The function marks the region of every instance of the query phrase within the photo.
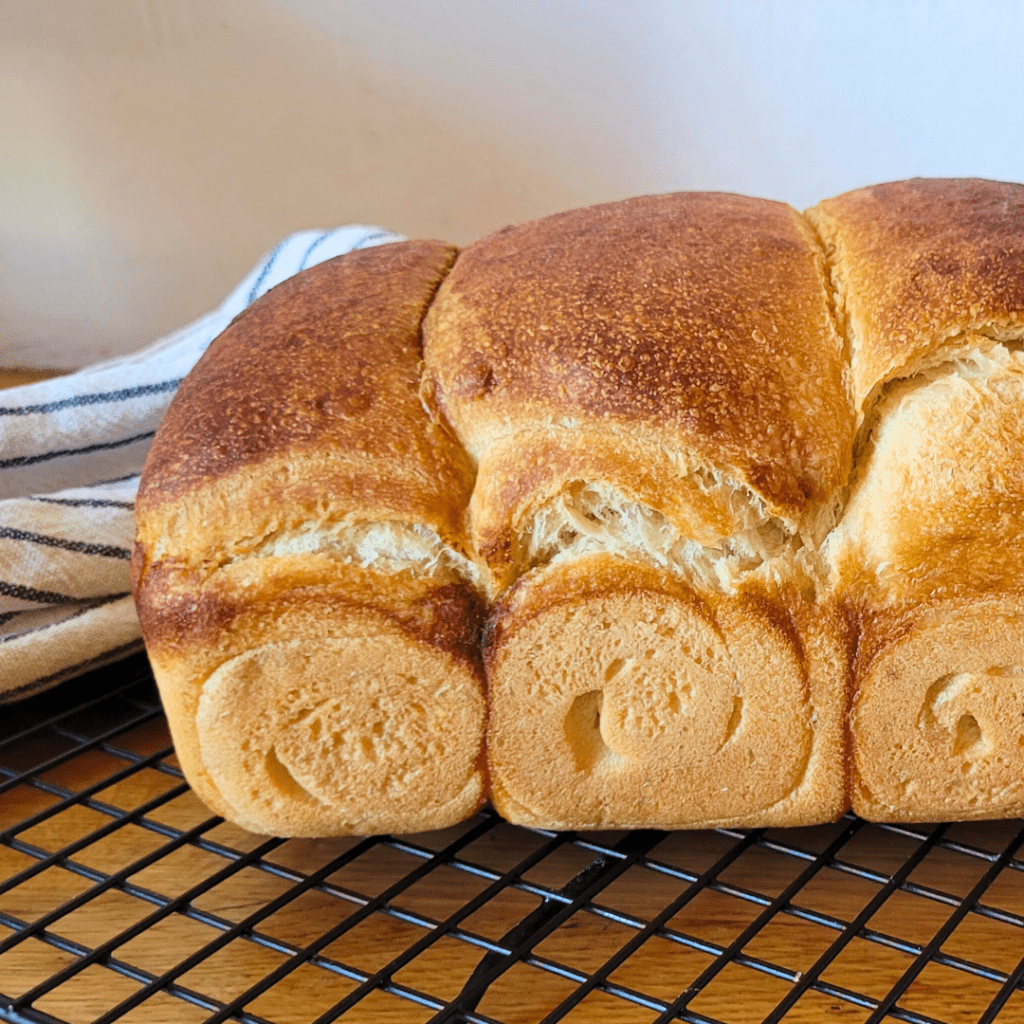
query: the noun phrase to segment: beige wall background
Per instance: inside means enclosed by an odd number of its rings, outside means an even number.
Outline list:
[[[649,191],[715,187],[784,199],[801,206],[856,185],[916,174],[1024,178],[1024,93],[1018,62],[1024,37],[1024,5],[1008,0],[859,2],[562,2],[375,0],[2,0],[0,15],[0,367],[69,367],[139,348],[213,306],[277,239],[293,230],[357,221],[463,243],[502,225],[564,208]]]

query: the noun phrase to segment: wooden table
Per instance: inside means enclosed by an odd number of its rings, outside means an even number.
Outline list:
[[[0,368],[0,390],[27,384],[61,375],[70,371],[52,370],[16,370]]]

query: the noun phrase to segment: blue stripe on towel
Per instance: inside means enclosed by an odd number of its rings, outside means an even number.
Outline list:
[[[310,244],[303,256],[298,268],[300,271],[306,268],[307,261],[315,249],[329,237],[338,231],[338,228],[335,228],[323,233]]]
[[[78,603],[82,598],[50,591],[39,590],[19,584],[13,584],[0,579],[0,595],[40,604]]]
[[[143,649],[143,642],[141,638],[104,652],[96,656],[43,677],[38,678],[14,690],[0,695],[4,701],[9,701],[15,694],[19,700],[40,689],[54,686],[61,682],[129,655]]]
[[[365,236],[361,239],[353,246],[351,251],[359,250],[366,247],[371,243],[381,238],[385,238],[393,234],[388,231],[378,231]]]
[[[66,456],[86,454],[97,451],[114,449],[152,438],[156,431],[149,431],[141,434],[111,442],[99,443],[76,449],[66,449],[29,456],[18,456],[0,461],[0,469],[18,468]],[[136,472],[118,479],[125,480],[138,475]]]
[[[133,509],[135,504],[133,501],[123,501],[100,499],[63,499],[40,496],[31,496],[29,500],[73,507],[112,507],[128,509]]]
[[[99,392],[75,396],[48,403],[15,407],[0,407],[0,416],[13,416],[55,412],[66,408],[99,404],[126,400],[144,395],[165,393],[176,389],[184,378],[176,378],[168,381],[105,392]]]
[[[97,608],[129,596],[127,592],[106,596],[98,600],[94,600],[63,618],[24,630],[10,635],[0,636],[0,644],[10,642],[25,636],[50,629],[76,619]],[[36,614],[35,610],[6,613],[10,617],[25,614]],[[80,604],[80,600],[76,600],[76,605]]]
[[[55,537],[8,527],[0,527],[0,539],[5,539],[28,542],[61,549],[83,554],[124,559],[128,561],[131,557],[131,551],[123,547],[95,544]]]
[[[258,297],[260,288],[283,248],[288,240],[286,239],[278,243],[271,253],[259,274],[248,297],[247,303],[250,304]]]

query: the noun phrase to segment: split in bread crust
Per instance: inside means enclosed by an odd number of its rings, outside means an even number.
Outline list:
[[[732,497],[701,482],[712,476],[730,491],[744,491],[793,531],[821,532],[821,508],[831,506],[849,471],[850,409],[842,347],[829,308],[831,293],[821,249],[801,216],[785,204],[715,193],[685,193],[641,198],[568,212],[501,231],[466,248],[441,286],[423,324],[427,384],[479,469],[471,510],[474,541],[500,582],[507,581],[514,537],[537,504],[560,495],[573,480],[615,480],[629,498],[663,511],[688,531],[711,516],[699,533],[731,532]]]

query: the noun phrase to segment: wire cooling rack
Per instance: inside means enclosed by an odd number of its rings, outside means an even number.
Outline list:
[[[244,1021],[248,1024],[462,1022],[746,1022],[903,1021],[915,1024],[1024,1021],[1024,831],[1021,821],[909,827],[869,825],[851,816],[817,829],[559,834],[515,828],[486,811],[456,829],[408,837],[289,841],[250,835],[209,814],[183,782],[145,659],[137,656],[0,712],[0,1019],[17,1023]]]

